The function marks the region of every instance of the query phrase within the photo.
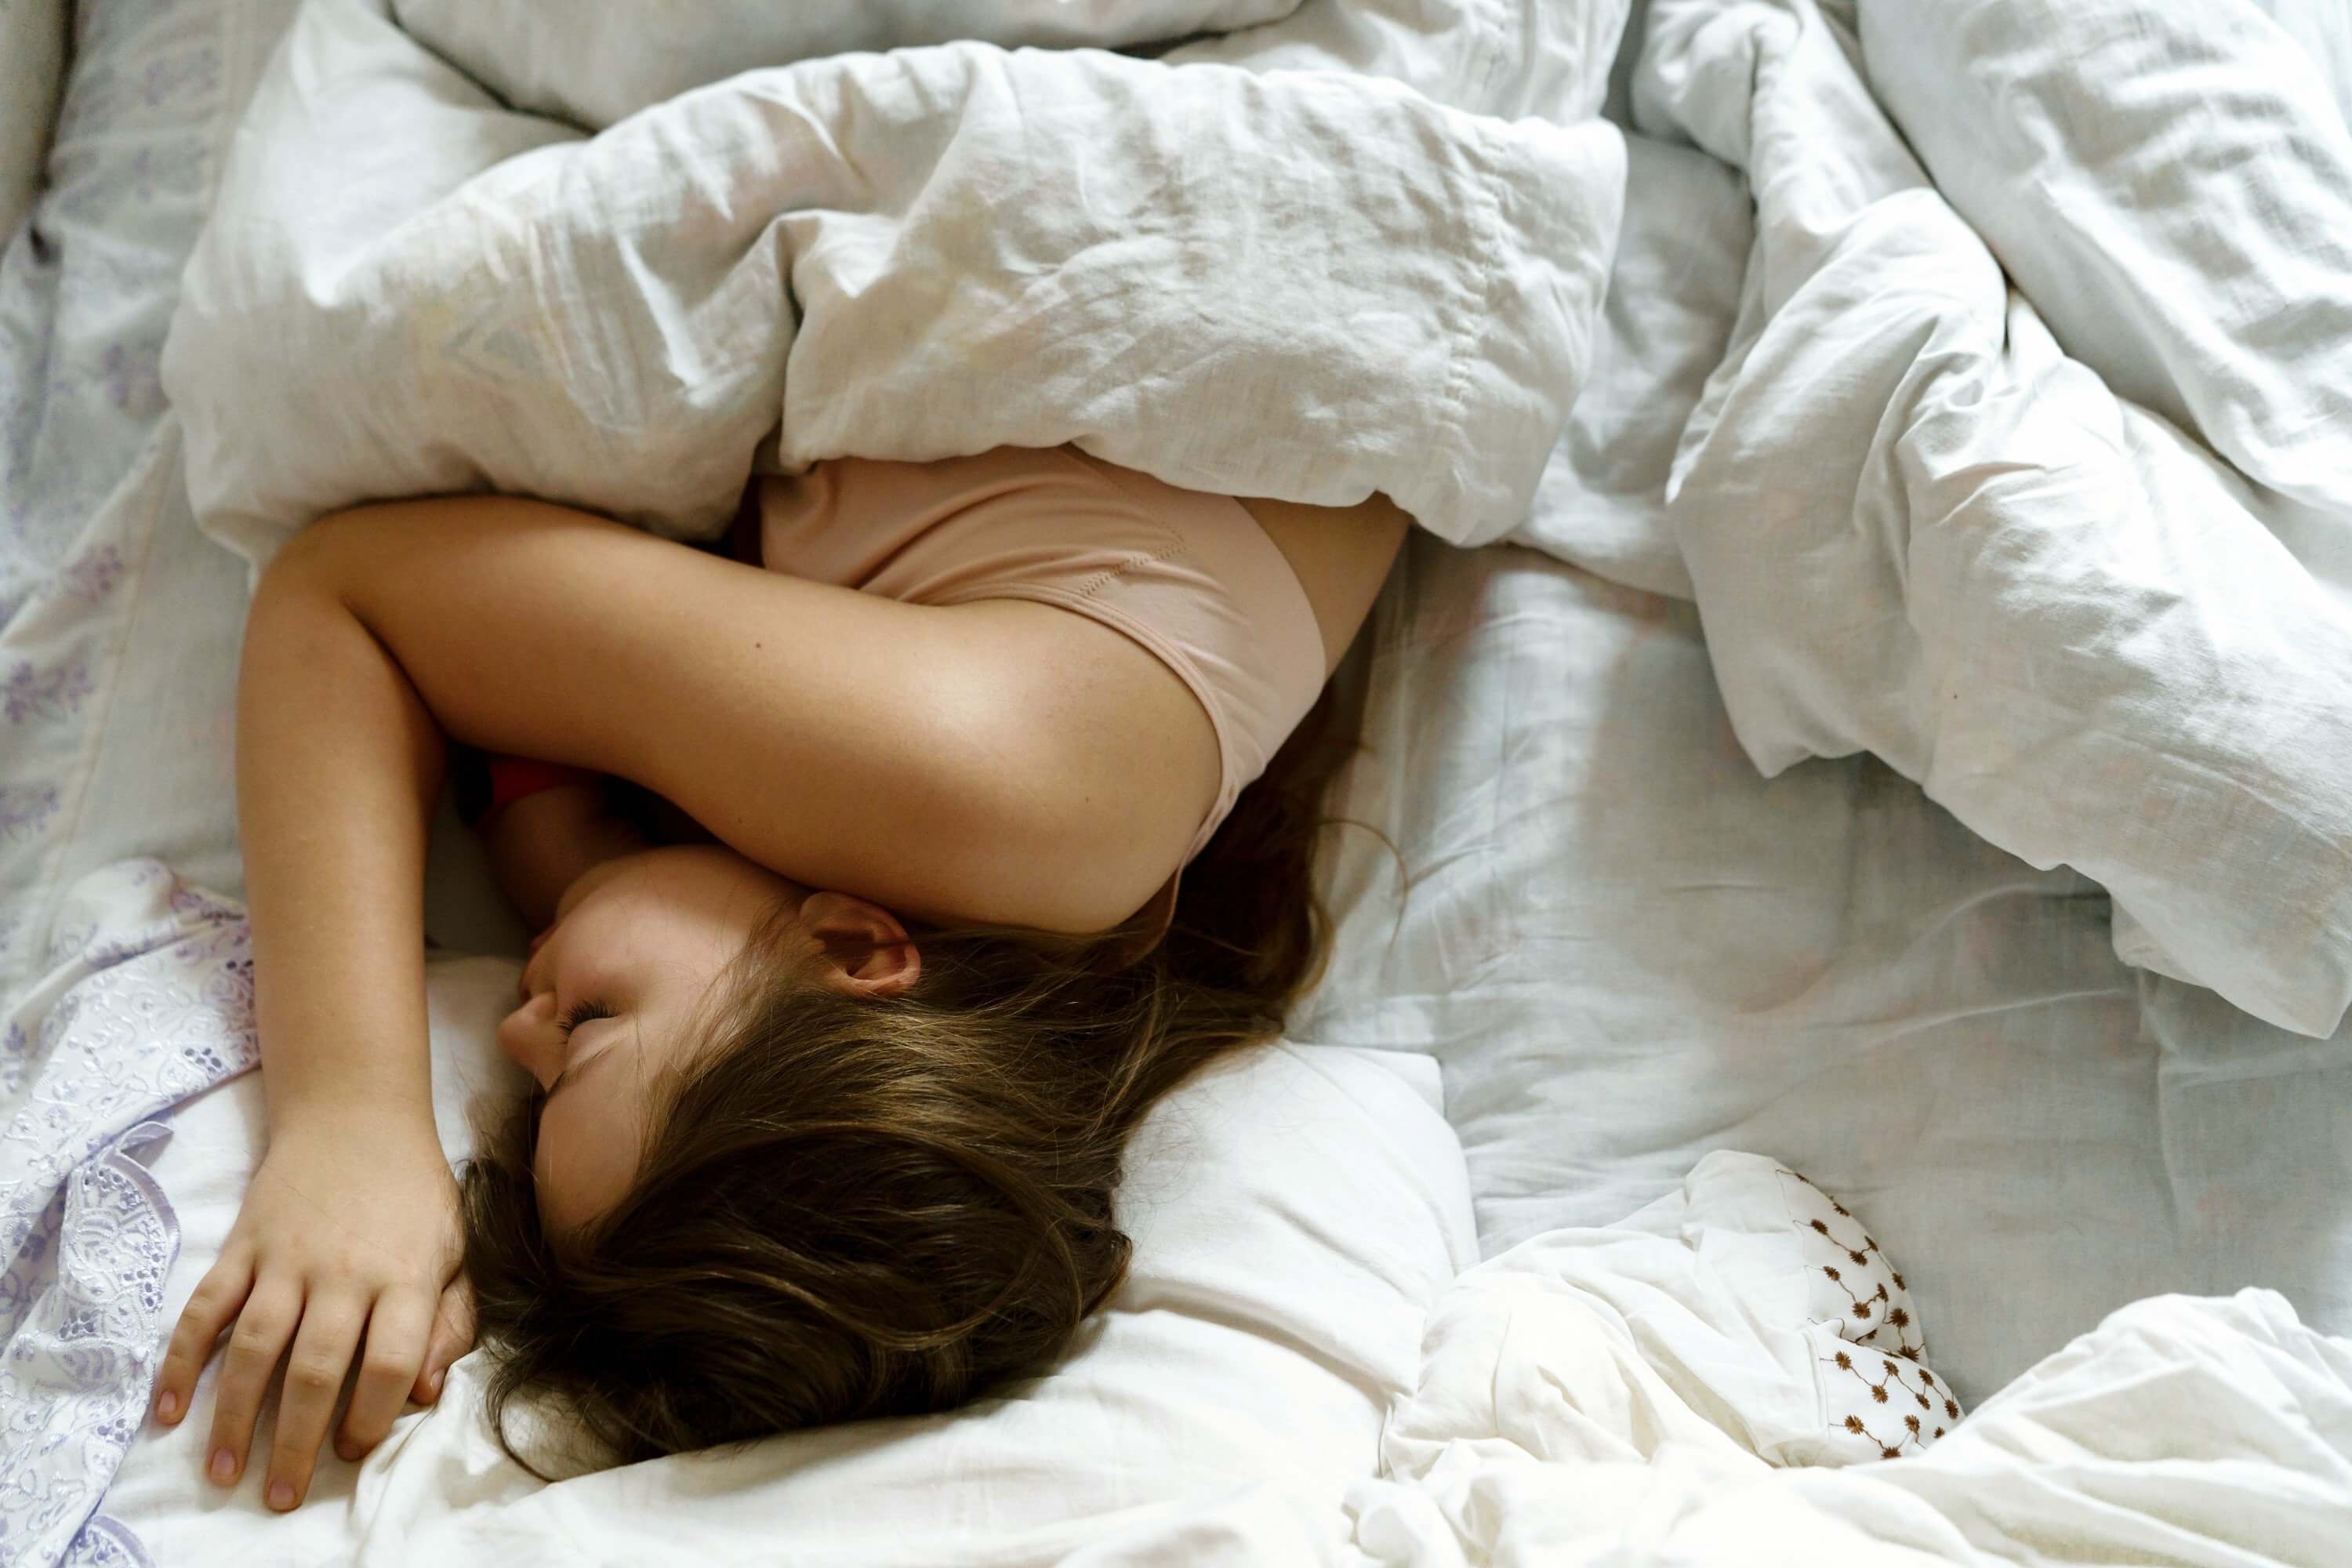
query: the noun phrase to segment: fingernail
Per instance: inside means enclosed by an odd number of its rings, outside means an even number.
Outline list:
[[[268,1489],[268,1502],[272,1508],[282,1510],[290,1508],[294,1500],[294,1490],[289,1483],[282,1479],[272,1481]]]
[[[168,1421],[176,1415],[178,1408],[178,1396],[175,1391],[166,1387],[161,1394],[157,1402],[157,1413],[160,1418]]]
[[[235,1474],[236,1463],[233,1454],[226,1447],[215,1449],[210,1461],[210,1473],[214,1479],[225,1484],[230,1481]]]
[[[445,1370],[436,1370],[430,1374],[428,1381],[428,1391],[436,1398],[441,1391],[445,1375]]]

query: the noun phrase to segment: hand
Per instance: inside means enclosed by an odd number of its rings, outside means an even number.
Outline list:
[[[552,922],[562,896],[580,875],[599,862],[650,847],[637,828],[609,808],[602,784],[573,783],[541,790],[512,801],[485,819],[479,829],[494,877],[531,931],[541,931]]]
[[[429,1122],[355,1115],[298,1120],[277,1131],[219,1258],[197,1287],[175,1329],[158,1376],[156,1415],[168,1426],[184,1418],[220,1331],[236,1322],[216,1394],[206,1473],[226,1487],[240,1478],[267,1384],[291,1345],[265,1495],[270,1507],[290,1510],[304,1496],[347,1370],[366,1340],[354,1391],[337,1437],[338,1455],[356,1461],[383,1438],[409,1399],[433,1404],[447,1367],[471,1346],[474,1330],[470,1296],[458,1271],[463,1249],[457,1186]]]

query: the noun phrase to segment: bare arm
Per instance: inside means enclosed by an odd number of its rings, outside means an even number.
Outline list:
[[[248,615],[239,677],[236,738],[238,811],[255,963],[255,1007],[270,1140],[227,1240],[180,1318],[158,1375],[157,1416],[170,1425],[190,1414],[197,1377],[233,1323],[215,1396],[206,1471],[222,1485],[240,1479],[267,1388],[282,1360],[287,1369],[265,1497],[272,1508],[291,1509],[303,1497],[348,1369],[361,1363],[336,1447],[352,1458],[380,1441],[409,1397],[436,1398],[442,1371],[472,1340],[458,1270],[462,1244],[454,1180],[440,1150],[431,1110],[422,900],[428,813],[442,785],[446,756],[443,735],[405,676],[297,540],[265,574]]]
[[[1129,913],[1166,879],[1213,790],[1214,741],[1198,704],[1171,673],[1122,635],[1050,607],[996,601],[947,607],[912,605],[744,565],[567,508],[511,498],[478,496],[374,505],[320,520],[288,549],[314,551],[354,615],[390,651],[435,720],[456,741],[618,776],[677,805],[717,841],[795,881],[856,892],[912,919],[1004,921],[1065,931],[1097,931]]]
[[[429,814],[443,784],[446,752],[442,732],[396,662],[344,604],[331,583],[306,570],[299,538],[266,572],[248,615],[238,685],[236,747],[237,805],[257,973],[256,1016],[271,1127],[316,1106],[338,1110],[361,1101],[431,1127],[424,968],[423,885]]]

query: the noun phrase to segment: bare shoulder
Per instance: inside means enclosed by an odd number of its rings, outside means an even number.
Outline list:
[[[1045,605],[925,607],[764,570],[573,509],[515,498],[471,496],[367,506],[322,519],[284,550],[270,572],[316,574],[389,650],[445,732],[469,744],[614,773],[673,803],[726,845],[794,880],[856,893],[915,919],[996,921],[1079,932],[1111,925],[1150,897],[1204,812],[1202,737],[1177,721],[1191,698],[1153,663],[1123,658],[1116,643],[1079,645],[1101,629]]]
[[[1242,498],[1242,504],[1255,518],[1292,567],[1315,610],[1326,647],[1326,679],[1336,668],[1379,594],[1412,520],[1386,497],[1377,493],[1364,502],[1351,507],[1320,507],[1260,498]]]

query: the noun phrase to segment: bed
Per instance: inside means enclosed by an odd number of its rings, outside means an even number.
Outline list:
[[[1364,692],[1367,749],[1340,785],[1329,861],[1335,961],[1279,1045],[1188,1089],[1146,1133],[1124,1210],[1139,1238],[1138,1274],[1067,1370],[975,1415],[794,1435],[730,1468],[674,1459],[539,1488],[449,1410],[415,1414],[362,1467],[324,1458],[309,1503],[285,1519],[198,1479],[200,1426],[140,1436],[138,1361],[70,1419],[116,1435],[83,1474],[55,1427],[36,1476],[79,1478],[10,1521],[78,1562],[582,1561],[1496,1563],[1658,1559],[1734,1542],[1876,1547],[1887,1561],[2024,1560],[2088,1518],[2151,1561],[2323,1562],[2351,1528],[2352,1108],[2334,972],[2348,932],[2325,884],[2346,814],[2280,763],[2272,851],[2253,882],[2185,784],[2170,817],[2074,809],[2118,788],[2058,721],[1999,766],[1824,668],[1892,665],[1852,551],[1882,513],[1839,508],[1795,584],[1723,519],[1801,509],[1832,459],[1805,453],[1708,511],[1706,478],[1801,430],[1751,422],[1739,373],[1790,349],[1768,329],[1856,252],[1972,223],[2021,290],[2066,327],[2064,375],[2025,380],[2024,430],[2104,378],[2128,405],[2111,445],[2162,493],[2224,484],[2280,544],[2213,542],[2216,615],[2340,625],[2352,403],[2344,401],[2352,260],[2340,230],[2298,249],[2304,313],[2270,342],[2252,324],[2189,366],[2133,345],[2130,293],[2039,236],[2053,220],[1988,174],[1937,139],[1974,104],[1937,62],[1973,59],[2034,99],[2061,67],[2018,41],[2047,6],[1683,3],[1572,9],[1622,189],[1571,403],[1517,518],[1493,539],[1416,530],[1346,673]],[[0,266],[0,664],[9,738],[0,766],[0,965],[12,1004],[4,1094],[30,1114],[48,1050],[108,1010],[64,1002],[109,966],[129,975],[115,1016],[181,1053],[167,1128],[117,1148],[115,1172],[174,1233],[138,1323],[174,1316],[226,1235],[264,1136],[258,1084],[232,1026],[238,875],[229,724],[238,631],[268,508],[192,505],[189,443],[216,477],[223,437],[163,390],[183,271],[295,6],[285,0],[16,0],[6,62],[68,61],[54,118],[8,106],[8,190],[28,193]],[[1627,1388],[1708,1387],[1706,1346],[1765,1342],[1721,1291],[1625,1295],[1612,1247],[1668,1248],[1748,1279],[1707,1246],[1818,1192],[1906,1294],[1917,1358],[1992,1436],[1893,1460],[1739,1438],[1798,1480],[1774,1489],[1712,1447],[1722,1421],[1592,1447],[1560,1435],[1602,1422],[1554,1358],[1520,1368],[1585,1424],[1447,1405],[1443,1376],[1511,1286],[1603,1304],[1612,1337],[1528,1342],[1581,1365],[1624,1363]],[[2352,35],[2338,7],[2236,0],[2133,80],[2244,66],[2285,80],[2249,156],[2315,171],[2306,205],[2242,209],[2285,226],[2351,209]],[[445,800],[427,890],[438,1111],[454,1158],[478,1098],[513,1087],[488,1041],[527,943]],[[1307,0],[1154,18],[1206,65],[1271,26],[1372,74],[1467,58],[1414,41],[1494,29],[1486,78],[1516,65],[1536,116],[1561,81],[1513,46],[1517,10]],[[1934,177],[1840,231],[1795,144],[1865,112],[1809,80],[1873,85]],[[2066,1460],[2015,1431],[2116,1435],[2139,1422],[2230,1428],[2228,1400],[2329,1438],[2236,1450],[2116,1442]],[[973,33],[1061,48],[1060,7],[1006,3]],[[2180,1402],[2131,1411],[2124,1342],[2172,1369]],[[1917,457],[1865,429],[1853,489],[1906,483]],[[2331,757],[2334,731],[2278,729],[2256,704],[2242,717],[2268,750]],[[1969,1467],[2057,1480],[2000,1510],[1954,1479]],[[2120,0],[2074,13],[2101,48],[2148,36]],[[1785,372],[1885,405],[1858,349],[1843,365]],[[2263,889],[2312,920],[2287,934],[2228,924]],[[1754,1233],[1783,1282],[1818,1269],[1773,1221]],[[1974,591],[1914,542],[1905,592]],[[2082,227],[2132,262],[2178,230]],[[1657,1503],[1642,1520],[1607,1515],[1610,1477]],[[2312,676],[2296,722],[2322,724],[2333,687]],[[1734,115],[1722,73],[1768,60]],[[1930,627],[1922,679],[1957,704]],[[415,5],[408,26],[463,27],[463,9]],[[688,60],[646,101],[717,74]],[[1779,1398],[1830,1398],[1809,1367]],[[1820,637],[1762,629],[1775,604]]]

